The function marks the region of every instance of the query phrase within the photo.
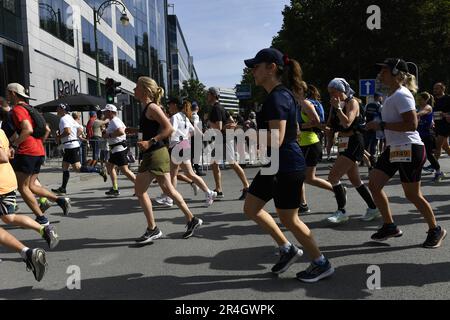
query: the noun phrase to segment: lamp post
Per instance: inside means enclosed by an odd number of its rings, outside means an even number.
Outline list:
[[[415,68],[416,73],[415,71],[415,73],[417,84],[418,87],[419,85],[419,69],[417,65],[418,64],[416,64],[412,62],[406,62],[408,66],[410,64],[414,66]]]
[[[108,0],[104,2],[96,10],[95,6],[93,7],[94,23],[94,29],[95,49],[96,71],[97,95],[100,96],[101,94],[101,90],[99,70],[99,54],[98,45],[97,28],[97,24],[100,24],[100,20],[102,17],[105,9],[110,6],[114,4],[121,6],[123,10],[122,15],[120,19],[122,25],[127,26],[129,23],[129,18],[127,14],[125,5],[121,1],[115,0]]]
[[[39,7],[43,8],[49,12],[52,16],[53,20],[55,21],[55,25],[56,29],[57,37],[60,38],[60,28],[57,24],[61,23],[61,12],[59,8],[56,12],[51,5],[44,3],[39,3]]]

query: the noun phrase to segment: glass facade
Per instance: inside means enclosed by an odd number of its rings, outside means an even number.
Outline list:
[[[110,26],[112,26],[112,10],[111,6],[107,6],[103,8],[105,8],[101,14],[102,19]],[[83,0],[92,8],[94,8],[99,9],[100,5],[106,0]]]
[[[23,45],[22,31],[21,10],[20,2],[22,1],[16,0],[0,0],[0,37],[16,42]]]
[[[107,38],[101,31],[97,31],[97,35],[99,56],[99,61],[106,66],[114,70],[114,60],[113,45],[112,41]],[[95,59],[95,45],[94,26],[87,20],[83,16],[82,21],[83,49],[83,53]]]
[[[119,69],[119,73],[123,76],[134,82],[137,82],[136,75],[136,63],[134,59],[130,57],[124,52],[119,48],[118,49],[118,55]]]
[[[39,8],[40,28],[50,33],[57,38],[74,47],[74,31],[72,26],[66,23],[68,21],[72,21],[71,17],[72,15],[72,8],[65,1],[61,0],[39,0]]]
[[[23,54],[22,52],[6,46],[0,44],[0,95],[4,95],[6,87],[10,83],[16,82],[24,84],[24,67]]]

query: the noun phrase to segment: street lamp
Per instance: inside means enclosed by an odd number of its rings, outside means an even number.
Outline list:
[[[418,87],[419,85],[419,69],[417,65],[418,64],[416,64],[412,62],[406,62],[408,66],[408,64],[410,64],[414,66],[415,68],[416,73],[415,71],[415,73],[417,84]]]
[[[101,95],[101,91],[99,71],[99,54],[98,45],[97,28],[97,24],[100,24],[100,19],[101,19],[106,8],[114,4],[122,7],[122,15],[120,18],[121,24],[128,27],[130,19],[127,14],[125,5],[121,1],[115,0],[109,0],[105,1],[96,9],[95,6],[93,7],[94,21],[94,28],[95,48],[96,70],[97,94],[99,96]]]
[[[56,12],[51,5],[44,3],[39,3],[39,7],[43,8],[52,15],[53,21],[55,21],[55,25],[56,29],[57,37],[60,38],[60,28],[57,24],[61,23],[61,12],[59,8]]]

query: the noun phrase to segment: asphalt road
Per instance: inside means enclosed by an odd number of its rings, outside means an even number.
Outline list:
[[[49,218],[57,228],[61,238],[59,246],[48,254],[49,270],[42,282],[37,283],[17,254],[0,247],[0,299],[139,299],[242,300],[361,299],[448,299],[450,275],[450,239],[446,240],[442,248],[434,250],[420,248],[426,237],[427,226],[414,207],[405,200],[397,176],[385,190],[390,198],[396,221],[404,232],[404,237],[381,244],[370,242],[370,236],[380,225],[380,221],[365,223],[357,220],[365,211],[365,206],[354,188],[348,191],[350,222],[334,228],[324,221],[336,208],[335,199],[329,192],[310,187],[306,190],[313,214],[302,217],[312,230],[324,254],[329,258],[336,269],[335,276],[316,284],[304,284],[295,280],[295,274],[309,265],[306,255],[281,276],[275,277],[270,274],[270,268],[278,260],[275,243],[242,213],[243,202],[237,201],[242,187],[233,171],[228,170],[223,173],[225,198],[208,209],[202,208],[203,196],[194,197],[190,186],[180,183],[179,188],[195,214],[206,222],[194,238],[182,241],[181,236],[185,229],[185,221],[180,209],[156,209],[157,222],[165,237],[147,246],[137,247],[133,240],[142,235],[146,227],[145,219],[137,200],[133,196],[132,185],[121,176],[122,197],[108,200],[103,194],[110,188],[98,176],[74,174],[68,188],[73,205],[70,216],[64,217],[57,205],[49,210]],[[423,191],[434,209],[440,224],[450,230],[450,178],[436,185],[431,182],[431,176],[424,176]],[[46,243],[33,232],[6,226],[8,230],[30,247],[46,247]],[[61,174],[52,169],[45,169],[41,176],[42,182],[50,187],[59,186]],[[381,289],[368,289],[368,267],[374,265],[379,267]],[[66,282],[73,283],[74,270],[80,270],[81,289],[68,290]],[[442,161],[443,168],[450,172],[450,158],[445,157]],[[328,172],[326,163],[320,165],[319,174],[325,177]],[[160,189],[153,185],[149,192],[152,197],[159,195]],[[251,180],[257,173],[257,169],[247,169],[246,173]],[[205,178],[208,185],[213,186],[212,173]],[[21,202],[22,213],[29,214],[30,210]],[[275,212],[271,202],[267,207],[270,212]],[[363,176],[367,178],[367,168],[362,168]],[[292,235],[287,233],[290,240],[295,243]]]

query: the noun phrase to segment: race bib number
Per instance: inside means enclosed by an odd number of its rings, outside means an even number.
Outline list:
[[[338,149],[339,147],[339,152],[342,153],[346,151],[348,149],[350,137],[340,137],[339,140]]]
[[[433,117],[434,115],[434,120],[438,121],[443,120],[443,113],[439,111],[435,111],[437,112],[434,112]]]
[[[411,143],[406,145],[396,146],[391,147],[390,152],[390,161],[393,163],[411,163],[412,161],[412,147]]]

